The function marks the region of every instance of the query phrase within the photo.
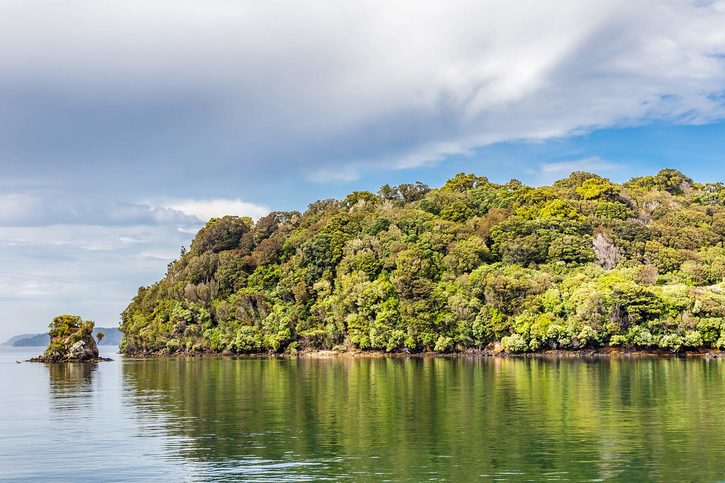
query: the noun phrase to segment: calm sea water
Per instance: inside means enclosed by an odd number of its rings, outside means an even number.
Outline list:
[[[624,480],[713,481],[725,479],[725,360],[652,359],[599,361],[472,358],[432,359],[197,359],[135,360],[111,354],[114,363],[51,365],[14,363],[33,355],[26,350],[2,349],[0,356],[0,481],[180,481],[439,480]]]

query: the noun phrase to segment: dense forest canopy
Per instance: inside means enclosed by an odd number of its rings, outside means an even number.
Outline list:
[[[310,205],[306,212],[273,212],[257,221],[231,216],[210,220],[157,284],[141,289],[122,315],[123,350],[129,352],[227,351],[237,353],[296,351],[311,348],[446,352],[460,350],[493,348],[516,352],[608,346],[679,349],[725,348],[725,184],[700,184],[677,171],[669,169],[619,185],[594,174],[577,172],[551,186],[532,188],[516,180],[499,185],[472,174],[458,174],[438,190],[420,183],[381,187],[377,194],[357,190],[342,200],[321,200]]]

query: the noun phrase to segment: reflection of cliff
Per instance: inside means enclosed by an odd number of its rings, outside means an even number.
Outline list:
[[[725,445],[725,421],[719,416],[725,408],[725,372],[722,362],[669,360],[555,361],[507,359],[364,359],[343,358],[328,360],[296,359],[170,359],[130,361],[123,366],[123,379],[142,420],[165,416],[167,433],[191,441],[182,456],[228,475],[247,475],[261,464],[269,476],[275,471],[310,476],[370,475],[372,469],[382,478],[422,480],[436,475],[455,480],[488,479],[501,472],[530,478],[547,474],[576,480],[609,477],[632,479],[673,478],[695,469],[701,479],[716,479]]]

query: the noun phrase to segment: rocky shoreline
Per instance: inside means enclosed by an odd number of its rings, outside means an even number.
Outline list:
[[[178,351],[174,352],[164,351],[137,351],[121,353],[126,357],[141,358],[219,357],[224,358],[301,358],[316,359],[339,358],[446,358],[469,357],[488,357],[534,359],[556,359],[627,358],[695,358],[714,359],[725,358],[725,352],[718,350],[703,350],[674,352],[660,349],[656,350],[626,349],[610,347],[574,350],[552,350],[522,353],[511,353],[489,349],[476,349],[454,352],[409,352],[401,351],[393,352],[353,350],[349,351],[319,350],[306,350],[293,353],[289,352],[277,353],[235,353],[228,351],[219,352],[207,351]]]
[[[114,359],[103,357],[98,357],[87,359],[56,359],[45,356],[38,356],[27,360],[24,362],[43,363],[89,363],[106,362],[110,362]]]

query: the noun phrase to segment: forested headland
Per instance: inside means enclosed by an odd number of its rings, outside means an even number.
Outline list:
[[[382,187],[377,193],[355,191],[342,200],[322,200],[311,204],[305,212],[274,212],[258,220],[230,216],[210,220],[157,283],[141,289],[122,315],[122,350],[129,354],[215,352],[245,353],[288,352],[315,349],[438,352],[492,349],[515,352],[613,347],[675,351],[725,348],[725,184],[701,184],[670,168],[620,185],[594,174],[578,172],[547,187],[529,187],[515,180],[499,185],[472,174],[458,174],[437,190],[420,183]]]

